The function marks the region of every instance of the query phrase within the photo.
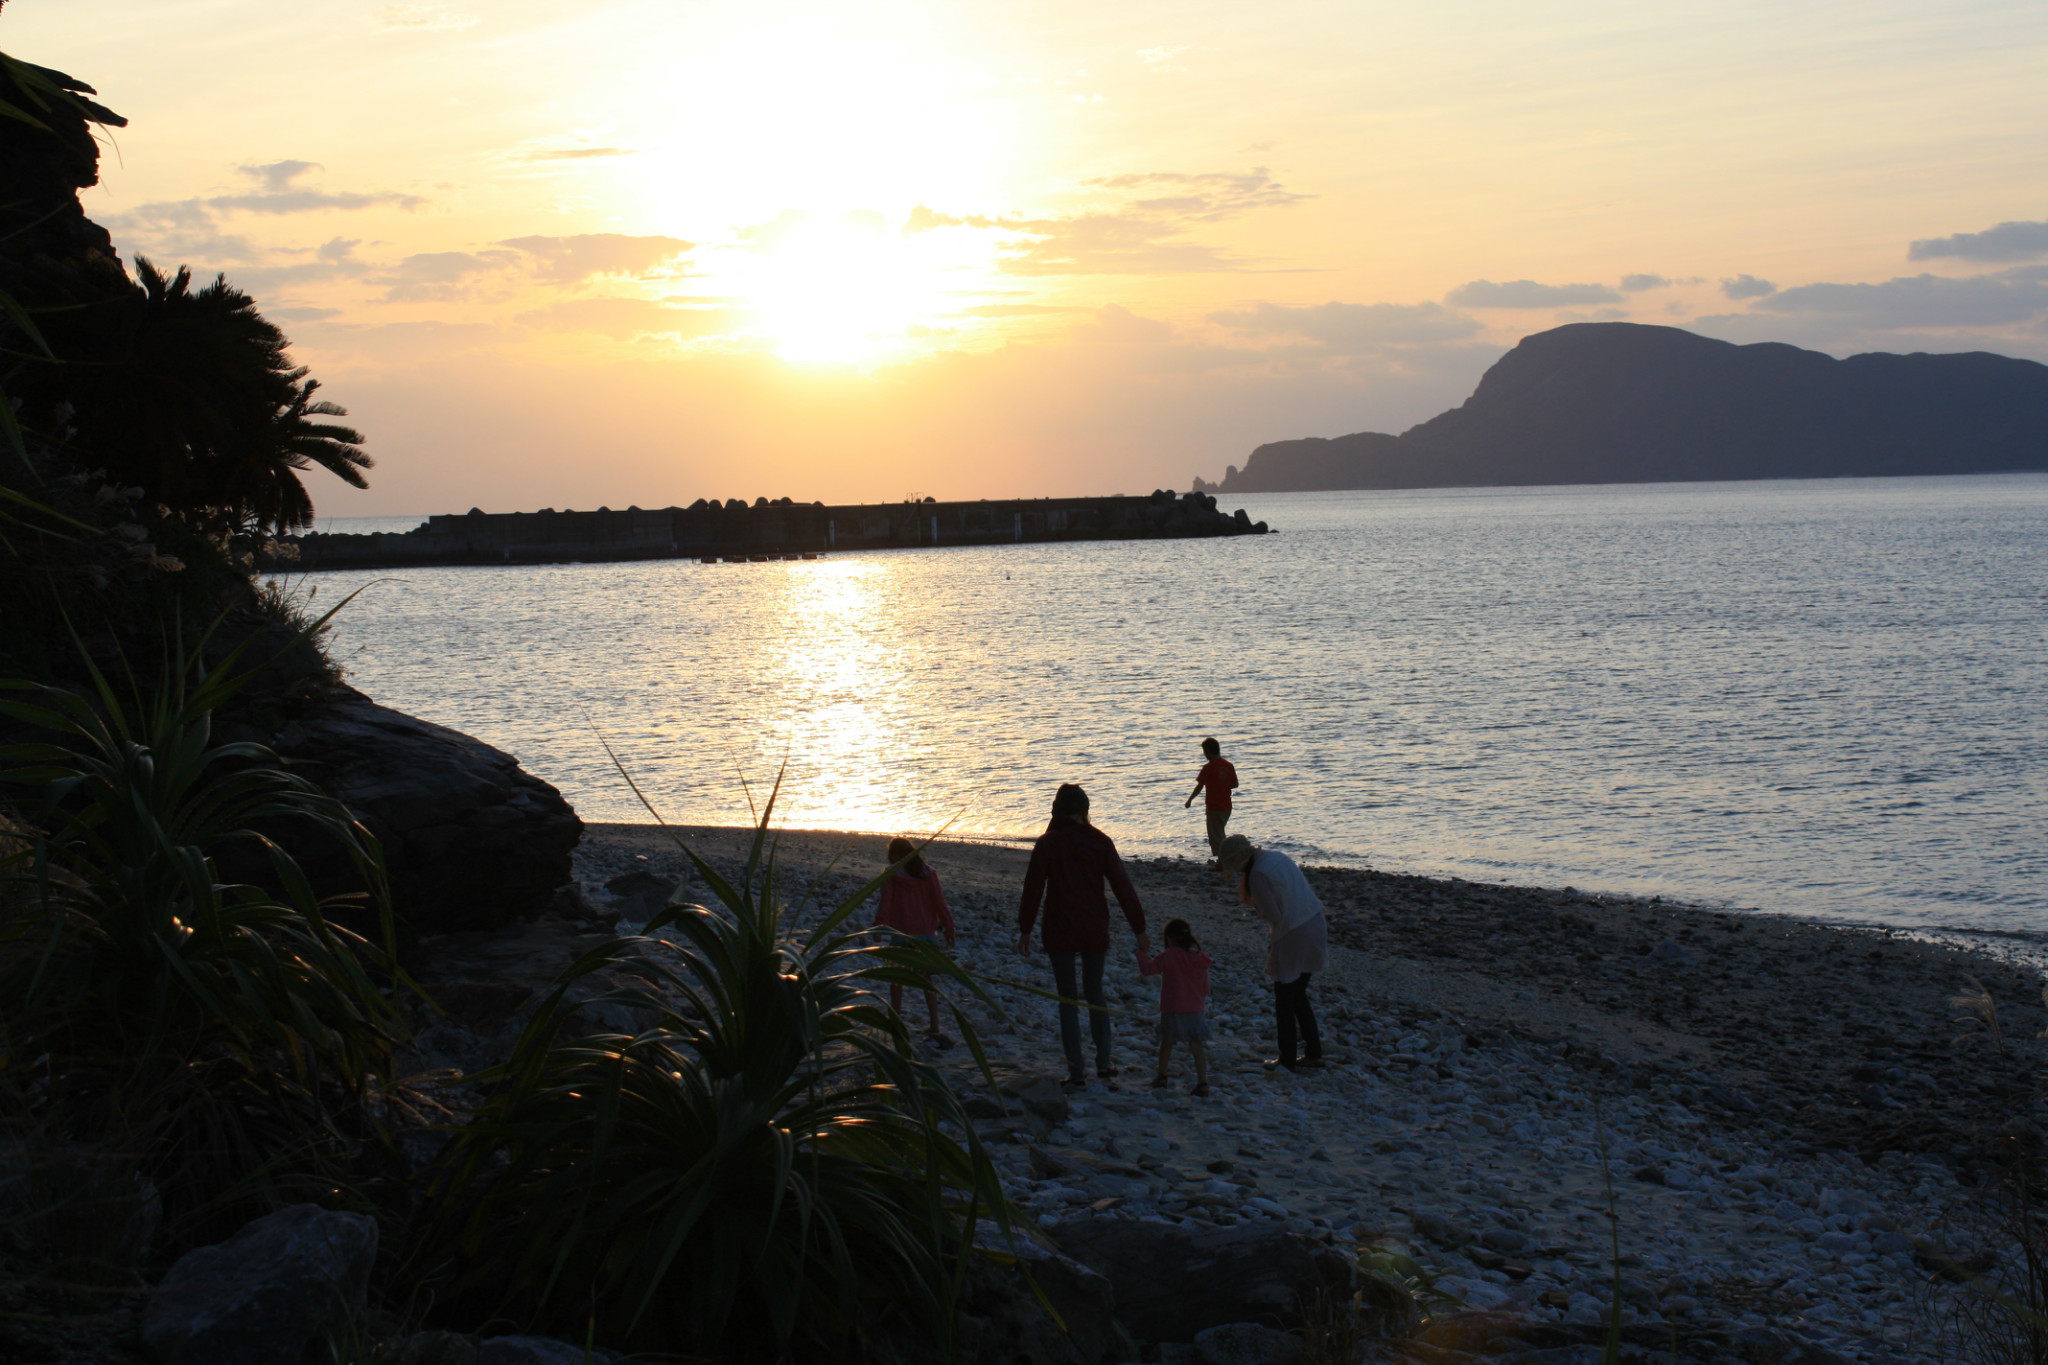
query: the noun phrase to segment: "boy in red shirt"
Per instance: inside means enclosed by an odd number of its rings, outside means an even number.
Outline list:
[[[1208,760],[1199,771],[1195,786],[1184,803],[1184,809],[1189,808],[1196,794],[1205,793],[1205,807],[1208,841],[1213,854],[1220,848],[1232,810],[1231,791],[1240,785],[1233,765],[1221,757],[1219,742],[1212,737],[1201,740],[1201,749]]]

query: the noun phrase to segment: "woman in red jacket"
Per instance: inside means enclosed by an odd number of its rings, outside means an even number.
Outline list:
[[[1050,958],[1058,992],[1061,1039],[1069,1067],[1068,1090],[1080,1089],[1087,1083],[1076,1002],[1084,998],[1089,1007],[1097,1076],[1108,1083],[1115,1075],[1111,1052],[1111,1026],[1103,990],[1103,968],[1109,948],[1109,915],[1104,882],[1113,890],[1141,951],[1150,952],[1142,904],[1111,839],[1088,823],[1089,798],[1079,785],[1063,784],[1055,795],[1050,824],[1033,846],[1020,908],[1018,952],[1028,957],[1032,930],[1043,902],[1042,946]]]
[[[955,924],[935,871],[925,864],[915,846],[908,839],[896,838],[888,846],[887,855],[896,871],[883,883],[875,922],[878,927],[886,927],[936,946],[942,936],[948,951],[956,946]],[[937,994],[928,981],[925,987],[928,1016],[927,1039],[939,1047],[950,1047],[951,1041],[939,1027]],[[903,990],[901,983],[890,984],[891,1011],[901,1016]]]

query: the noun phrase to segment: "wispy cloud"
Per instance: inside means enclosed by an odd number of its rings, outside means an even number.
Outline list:
[[[1623,297],[1609,286],[1589,283],[1554,285],[1539,283],[1528,279],[1500,282],[1482,279],[1469,282],[1450,291],[1444,301],[1461,307],[1528,309],[1620,302]]]
[[[1450,341],[1471,337],[1482,329],[1475,318],[1432,301],[1409,305],[1390,303],[1359,304],[1336,302],[1304,307],[1289,307],[1261,301],[1243,309],[1210,313],[1209,320],[1245,333],[1302,336],[1318,342],[1333,351],[1358,354],[1376,352],[1389,346]]]
[[[2048,313],[2048,266],[2021,268],[1961,279],[1924,274],[1876,283],[1817,283],[1790,288],[1762,300],[1756,307],[1777,314],[1817,314],[1875,329],[2008,325],[2027,321]]]
[[[452,10],[444,5],[423,3],[395,3],[382,6],[375,13],[376,22],[386,30],[413,31],[455,31],[469,28],[481,22],[478,15]]]
[[[375,281],[386,287],[385,299],[390,302],[453,301],[471,296],[471,283],[476,277],[505,270],[518,262],[518,254],[508,251],[486,251],[478,253],[459,251],[414,253],[402,259]]]
[[[1151,172],[1104,177],[1084,182],[1089,189],[1114,192],[1170,190],[1174,193],[1142,194],[1111,210],[1036,218],[944,214],[921,204],[913,210],[903,230],[913,233],[947,227],[969,227],[1005,235],[1000,267],[1005,273],[1025,276],[1210,273],[1259,270],[1264,266],[1223,249],[1187,238],[1191,229],[1263,208],[1284,207],[1310,197],[1288,191],[1261,166],[1244,173],[1203,173]]]
[[[1723,295],[1732,300],[1737,300],[1766,297],[1776,292],[1776,286],[1771,282],[1745,273],[1731,278],[1723,278],[1720,287]]]
[[[1085,344],[1101,344],[1125,346],[1159,345],[1171,337],[1171,326],[1160,320],[1141,316],[1120,305],[1108,304],[1097,309],[1092,320],[1076,324],[1072,331],[1074,339]]]
[[[516,315],[516,322],[541,330],[592,332],[623,341],[643,336],[674,336],[686,339],[725,334],[736,330],[743,324],[739,313],[726,306],[678,306],[675,301],[614,297],[566,301]]]
[[[1916,240],[1909,245],[1908,258],[1915,261],[1943,258],[1954,258],[1987,263],[2026,261],[2048,254],[2048,221],[2006,221],[1982,232],[1957,234],[1946,237]]]
[[[535,149],[522,154],[524,160],[533,162],[548,161],[563,161],[625,157],[639,154],[637,149],[610,147],[578,147],[554,149]]]
[[[420,196],[398,191],[330,191],[302,186],[299,182],[311,172],[323,169],[318,163],[295,159],[238,166],[239,173],[257,182],[254,191],[146,203],[104,220],[109,228],[147,251],[218,266],[264,260],[272,253],[239,235],[223,230],[221,217],[238,213],[282,216],[331,211],[353,212],[378,207],[395,207],[411,212],[428,202]]]
[[[596,276],[642,277],[693,249],[695,243],[665,236],[636,236],[608,233],[565,236],[530,236],[505,240],[499,244],[528,254],[541,278],[563,285],[577,284]]]
[[[1288,191],[1262,166],[1246,172],[1181,173],[1161,172],[1116,175],[1083,182],[1090,187],[1120,191],[1162,189],[1176,192],[1132,201],[1130,208],[1142,212],[1170,215],[1188,221],[1220,221],[1256,209],[1285,206],[1310,200],[1313,196]]]
[[[1674,281],[1657,274],[1640,273],[1623,275],[1618,287],[1625,293],[1640,292],[1670,286]]]

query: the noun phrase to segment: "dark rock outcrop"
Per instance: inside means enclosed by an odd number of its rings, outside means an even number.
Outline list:
[[[1248,1322],[1271,1326],[1289,1325],[1303,1305],[1327,1280],[1314,1243],[1278,1229],[1251,1225],[1205,1230],[1160,1223],[1106,1219],[1080,1219],[1061,1225],[1054,1234],[1065,1254],[1103,1276],[1113,1288],[1117,1321],[1140,1343],[1186,1342],[1208,1328]]]
[[[300,772],[346,804],[383,845],[396,915],[411,933],[491,928],[539,914],[571,874],[571,853],[581,836],[581,821],[556,789],[524,771],[513,756],[464,734],[378,705],[351,688],[335,687],[319,702],[299,707],[267,741]],[[341,884],[349,874],[337,855],[294,849],[319,885]]]
[[[142,1340],[149,1353],[163,1365],[279,1365],[325,1358],[363,1311],[369,1275],[378,1248],[378,1227],[372,1218],[301,1204],[250,1222],[223,1244],[194,1250],[178,1260],[150,1296],[143,1317]]]
[[[1621,323],[1572,324],[1527,337],[1489,369],[1467,402],[1397,436],[1372,432],[1262,444],[1220,487],[1227,493],[1454,486],[1528,485],[1948,474],[2048,469],[2048,365],[1989,354],[1863,354],[1843,360],[1779,343],[1736,345],[1668,327]]]

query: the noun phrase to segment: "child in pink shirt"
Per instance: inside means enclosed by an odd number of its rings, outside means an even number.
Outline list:
[[[1211,1034],[1205,1014],[1211,959],[1202,951],[1187,920],[1173,919],[1164,928],[1162,936],[1167,948],[1155,958],[1140,947],[1136,954],[1141,973],[1162,978],[1158,1035],[1159,1044],[1158,1071],[1151,1085],[1161,1089],[1169,1083],[1168,1064],[1175,1041],[1185,1042],[1194,1059],[1197,1082],[1191,1093],[1199,1097],[1208,1097],[1206,1042]]]
[[[887,856],[896,870],[882,885],[875,924],[937,946],[942,936],[947,950],[956,947],[956,927],[935,871],[925,864],[915,845],[905,838],[892,839]],[[925,991],[928,1019],[927,1039],[940,1048],[950,1047],[951,1041],[939,1027],[937,994],[927,980]],[[901,983],[890,983],[891,1011],[901,1015],[903,988]]]

